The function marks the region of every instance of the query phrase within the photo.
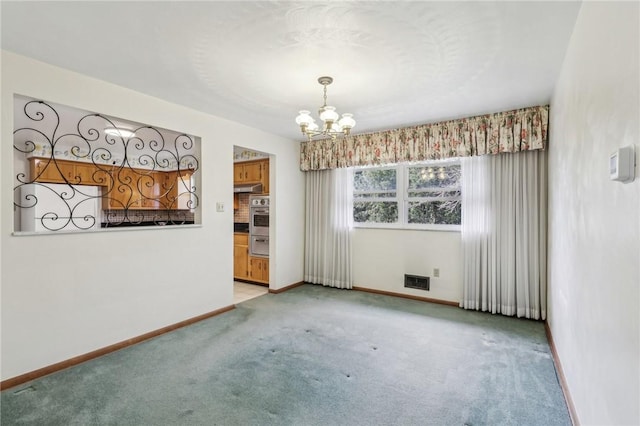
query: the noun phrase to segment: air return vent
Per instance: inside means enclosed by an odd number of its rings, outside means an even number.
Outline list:
[[[404,287],[409,288],[419,289],[429,291],[429,277],[404,274]]]

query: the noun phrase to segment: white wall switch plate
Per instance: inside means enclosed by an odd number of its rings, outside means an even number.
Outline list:
[[[224,207],[224,203],[222,202],[217,202],[216,205],[216,211],[219,212],[223,212],[225,211]]]

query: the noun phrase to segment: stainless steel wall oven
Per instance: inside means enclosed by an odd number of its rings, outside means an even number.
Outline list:
[[[250,217],[250,254],[253,256],[258,256],[269,257],[269,196],[261,195],[252,195],[249,197]]]

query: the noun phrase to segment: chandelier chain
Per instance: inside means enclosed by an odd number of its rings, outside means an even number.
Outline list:
[[[327,86],[325,83],[324,88],[324,93],[323,100],[324,98],[323,108],[327,106]]]

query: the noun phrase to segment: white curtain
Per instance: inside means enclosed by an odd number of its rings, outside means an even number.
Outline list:
[[[352,206],[352,170],[344,168],[337,169],[306,172],[306,211],[304,281],[339,288],[352,289],[352,263],[351,244],[352,222],[353,211]]]
[[[547,176],[546,151],[536,151],[462,158],[462,236],[464,271],[463,278],[463,298],[460,307],[534,319],[546,319]]]

